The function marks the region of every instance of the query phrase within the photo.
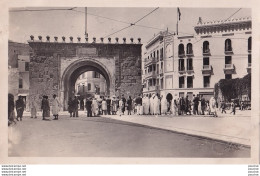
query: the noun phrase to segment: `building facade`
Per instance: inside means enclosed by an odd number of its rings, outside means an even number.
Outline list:
[[[17,99],[18,95],[23,97],[24,100],[26,105],[26,110],[29,111],[29,72],[30,52],[31,50],[28,44],[20,43],[9,41],[8,44],[8,92],[14,95],[15,99]]]
[[[156,35],[149,41],[145,47],[146,48],[146,52],[144,53],[143,60],[143,75],[142,80],[143,78],[143,93],[145,94],[149,94],[160,93],[160,91],[164,89],[164,71],[165,73],[164,66],[165,68],[164,63],[166,58],[165,53],[165,45],[167,44],[166,39],[170,39],[169,38],[174,35],[167,31],[163,31],[165,32],[161,32]]]
[[[83,98],[93,97],[96,95],[102,96],[106,96],[108,95],[107,92],[106,81],[105,79],[100,73],[92,71],[88,71],[90,72],[86,72],[80,75],[75,84],[75,88],[77,95],[78,95]]]
[[[248,18],[232,19],[225,21],[219,21],[203,22],[201,18],[199,20],[196,26],[194,27],[195,35],[185,36],[176,35],[170,39],[165,36],[164,45],[165,54],[164,61],[164,72],[162,77],[156,77],[164,80],[163,85],[164,88],[160,89],[160,94],[166,96],[170,94],[173,98],[182,97],[188,95],[191,100],[193,94],[198,94],[203,96],[207,100],[214,95],[214,85],[221,79],[228,79],[241,78],[251,72],[251,54],[252,32],[251,34],[252,27],[251,19],[249,16]]]

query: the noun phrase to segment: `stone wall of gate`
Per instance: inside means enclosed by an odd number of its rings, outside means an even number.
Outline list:
[[[30,100],[35,97],[37,102],[40,102],[43,95],[47,95],[51,100],[53,94],[60,95],[60,91],[62,80],[61,80],[64,70],[76,60],[84,59],[91,59],[96,60],[106,65],[113,80],[115,90],[111,92],[117,96],[122,95],[135,97],[142,92],[141,71],[141,50],[142,44],[138,43],[139,44],[130,43],[132,44],[106,43],[85,43],[45,42],[33,40],[29,40],[29,45],[32,49],[32,53],[30,55],[30,94]]]

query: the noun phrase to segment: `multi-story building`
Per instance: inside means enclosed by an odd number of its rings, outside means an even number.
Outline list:
[[[193,94],[197,94],[202,95],[207,99],[214,95],[214,85],[221,79],[228,79],[241,78],[251,72],[251,43],[252,39],[251,35],[251,18],[232,19],[225,21],[220,21],[202,22],[201,17],[194,29],[196,34],[188,36],[180,36],[175,35],[171,41],[172,45],[168,43],[164,39],[164,44],[166,52],[165,63],[163,67],[164,71],[164,76],[160,78],[161,80],[165,79],[164,88],[160,91],[162,95],[169,95],[176,98],[188,95],[191,98]]]
[[[143,93],[146,94],[160,93],[160,91],[164,89],[164,69],[165,49],[165,39],[170,37],[168,36],[172,36],[174,35],[167,31],[163,31],[165,32],[161,32],[156,35],[149,41],[145,47],[146,48],[146,52],[144,53],[143,66],[143,78],[142,76],[143,82]]]
[[[8,74],[9,72],[8,81],[8,92],[14,95],[15,99],[15,101],[18,97],[18,95],[23,97],[24,100],[26,104],[26,110],[29,111],[29,64],[30,60],[29,56],[30,52],[30,48],[28,44],[20,43],[9,41],[8,44]]]
[[[106,89],[107,91],[107,84],[105,79],[100,73],[93,71],[89,71],[80,75],[75,84],[75,93],[83,98],[90,97],[94,97],[94,95],[106,96],[107,94]]]

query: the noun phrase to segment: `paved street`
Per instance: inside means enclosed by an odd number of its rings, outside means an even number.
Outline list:
[[[69,157],[212,157],[210,158],[218,157],[222,158],[226,157],[230,158],[235,157],[250,157],[250,147],[245,147],[241,145],[234,145],[230,143],[214,140],[178,133],[168,130],[161,129],[138,123],[123,121],[108,117],[97,117],[87,118],[84,114],[77,118],[71,118],[67,115],[62,115],[58,121],[42,121],[40,118],[36,119],[25,117],[23,121],[18,123],[9,128],[9,156],[34,157],[60,157],[64,156]],[[137,118],[135,115],[130,117]]]

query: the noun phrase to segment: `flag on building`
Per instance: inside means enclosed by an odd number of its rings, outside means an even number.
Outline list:
[[[177,7],[179,19],[180,21],[181,13],[179,7],[178,9]]]

